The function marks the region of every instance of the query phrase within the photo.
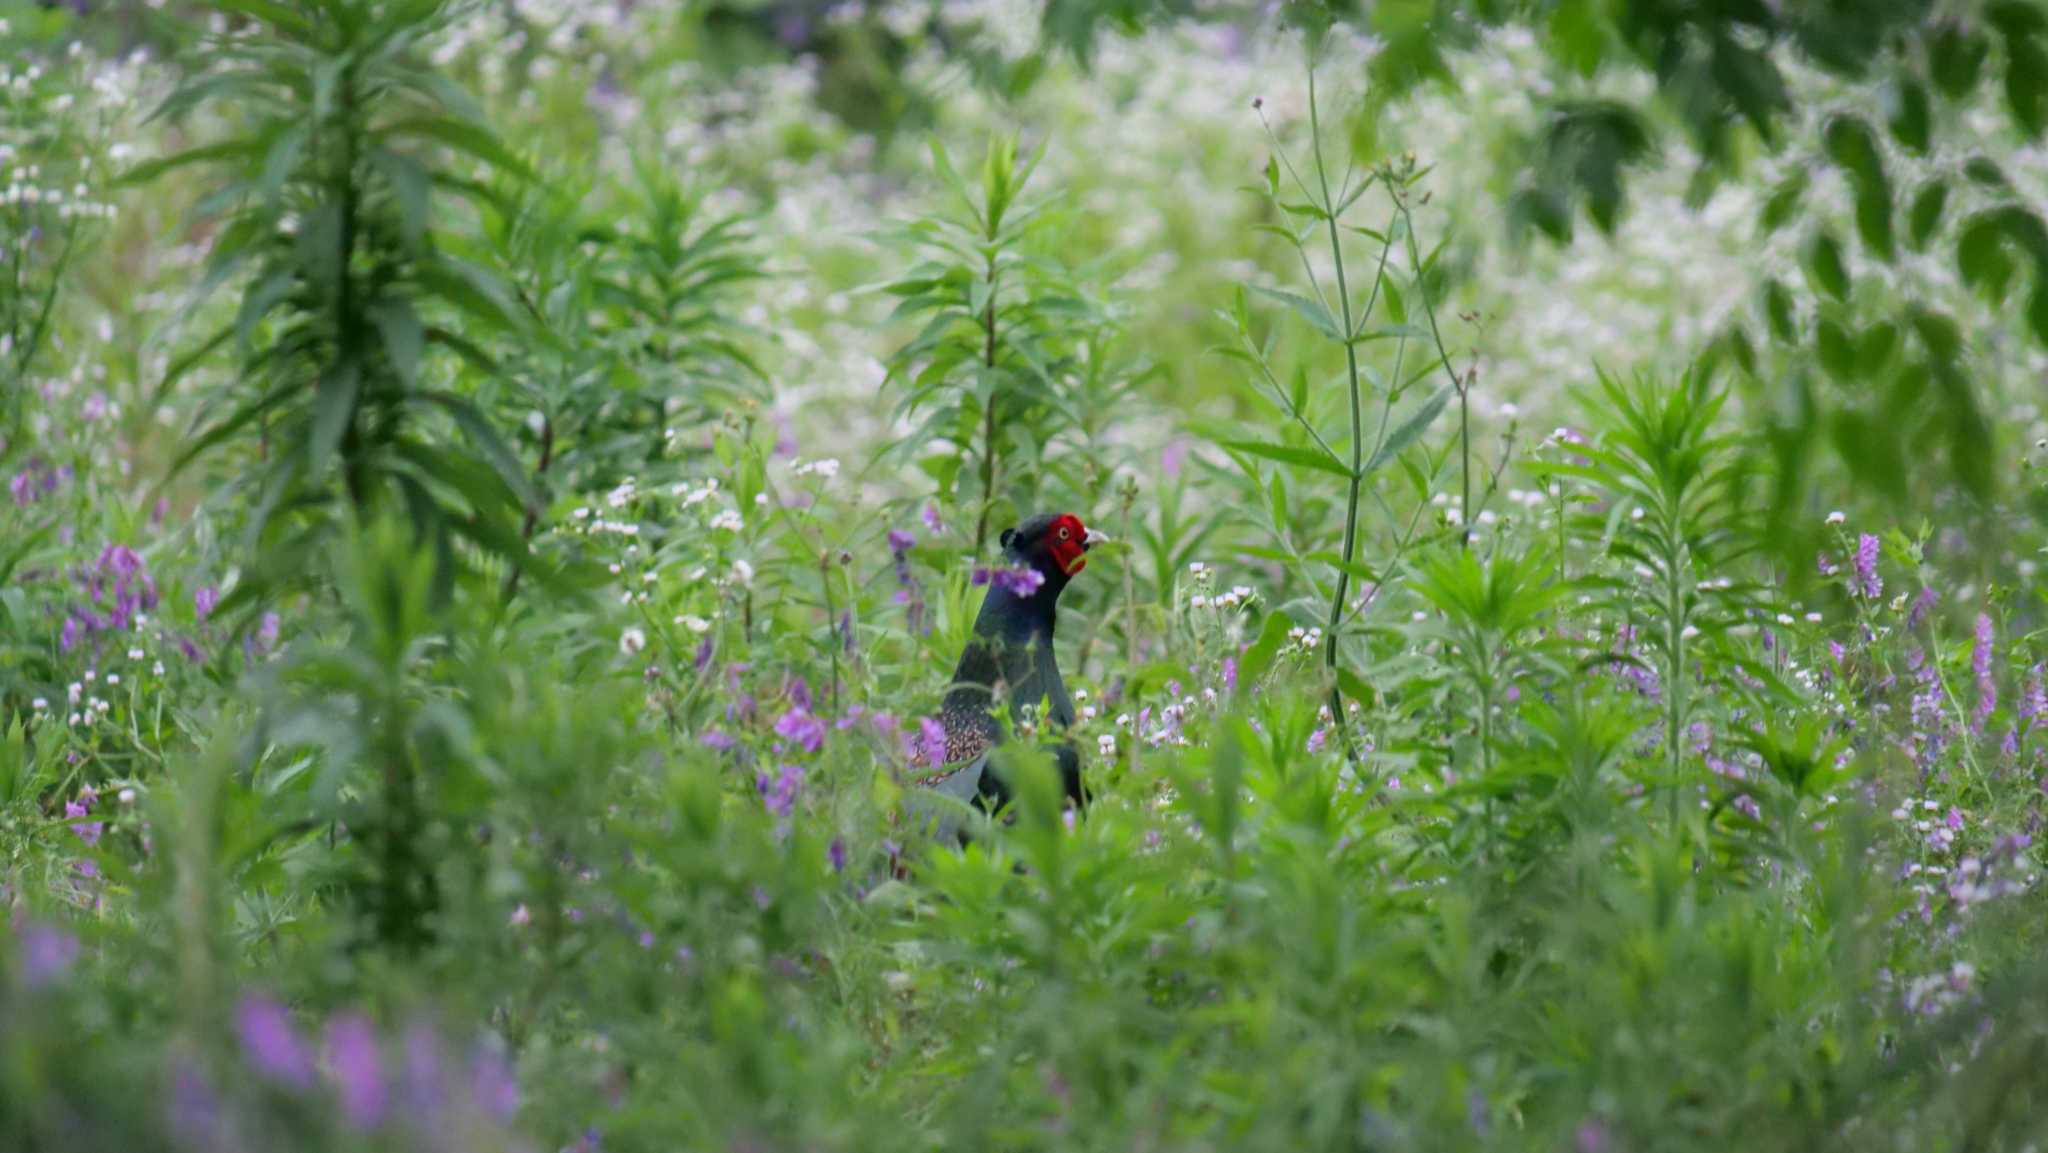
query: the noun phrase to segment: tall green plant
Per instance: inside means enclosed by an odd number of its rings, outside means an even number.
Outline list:
[[[439,558],[443,585],[456,569],[459,545],[524,563],[515,520],[531,496],[531,483],[501,437],[446,370],[449,353],[495,371],[473,333],[523,326],[522,316],[503,282],[460,256],[445,221],[449,206],[489,195],[471,176],[478,166],[516,175],[525,168],[487,129],[465,95],[431,69],[423,53],[448,9],[443,0],[324,0],[306,6],[238,4],[228,30],[201,45],[210,65],[178,87],[156,114],[171,121],[208,107],[236,127],[224,138],[138,167],[128,179],[154,179],[188,166],[207,165],[217,176],[198,212],[219,215],[202,294],[233,281],[244,286],[237,316],[173,369],[164,386],[216,349],[232,347],[238,365],[231,381],[210,399],[175,464],[178,469],[211,452],[233,449],[225,491],[242,499],[257,563],[244,590],[301,576],[342,507],[401,507]]]
[[[1685,733],[1695,711],[1696,665],[1715,654],[1729,630],[1747,621],[1764,602],[1754,582],[1733,576],[1755,546],[1733,443],[1716,422],[1727,396],[1702,372],[1692,372],[1670,387],[1649,376],[1626,380],[1603,373],[1584,403],[1598,430],[1593,440],[1558,446],[1563,458],[1537,462],[1533,467],[1556,480],[1588,483],[1598,496],[1575,515],[1577,531],[1604,563],[1586,582],[1604,599],[1610,618],[1653,655],[1663,724],[1663,753],[1673,821],[1678,819],[1688,783]]]
[[[897,446],[907,454],[941,446],[918,462],[960,503],[962,474],[971,470],[976,552],[984,550],[991,525],[1027,509],[1040,488],[1043,453],[1063,429],[1081,424],[1065,407],[1063,379],[1081,346],[1103,320],[1098,310],[1081,299],[1068,273],[1033,252],[1032,237],[1046,223],[1046,203],[1020,200],[1040,157],[1019,158],[1016,138],[995,138],[986,149],[977,188],[969,188],[938,141],[931,142],[932,165],[958,202],[950,209],[910,223],[902,237],[924,258],[884,290],[901,299],[892,316],[923,321],[921,330],[889,358],[890,378],[903,392],[897,416],[920,419],[917,428]]]
[[[1409,202],[1424,174],[1410,159],[1361,172],[1355,157],[1333,188],[1325,152],[1313,61],[1309,71],[1310,162],[1304,174],[1260,113],[1272,146],[1263,193],[1289,225],[1268,224],[1261,227],[1281,237],[1297,256],[1313,296],[1255,283],[1239,287],[1234,309],[1224,317],[1236,331],[1238,344],[1220,353],[1251,367],[1263,394],[1307,436],[1308,444],[1220,437],[1219,444],[1242,458],[1258,458],[1340,477],[1345,483],[1344,521],[1337,554],[1314,557],[1332,571],[1321,647],[1332,717],[1350,754],[1356,755],[1355,739],[1347,722],[1339,656],[1352,580],[1380,582],[1385,574],[1359,562],[1360,511],[1368,478],[1412,447],[1441,413],[1453,394],[1463,390],[1435,331],[1433,305],[1427,305],[1435,254],[1425,261],[1414,241]],[[1344,353],[1344,376],[1341,379],[1349,428],[1348,443],[1342,434],[1325,435],[1314,414],[1319,398],[1313,394],[1306,366],[1298,368],[1284,386],[1273,355],[1273,338],[1256,336],[1247,292],[1282,305]],[[1346,232],[1368,238],[1377,246],[1370,286],[1361,294],[1354,292],[1346,262]],[[1377,185],[1392,205],[1383,230],[1346,222],[1346,216]],[[1397,250],[1408,259],[1408,289],[1420,295],[1432,316],[1426,331],[1406,322],[1400,265],[1393,262]],[[1440,368],[1452,380],[1397,417],[1395,407],[1412,388]],[[1376,343],[1392,343],[1391,366],[1384,376],[1360,356]],[[1435,351],[1413,369],[1406,362],[1410,339],[1429,338]],[[1314,256],[1326,251],[1334,276],[1335,304],[1314,266]],[[1364,415],[1376,393],[1378,417],[1369,433]],[[1398,551],[1413,541],[1416,519],[1399,535]],[[1399,521],[1387,500],[1375,491],[1373,495],[1392,523]],[[1385,301],[1391,323],[1373,323],[1377,311]],[[1276,529],[1284,501],[1275,487]]]

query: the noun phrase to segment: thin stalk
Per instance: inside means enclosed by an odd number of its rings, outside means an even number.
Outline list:
[[[1680,563],[1684,546],[1677,534],[1675,525],[1667,525],[1666,573],[1667,652],[1669,656],[1665,687],[1668,707],[1666,728],[1667,754],[1672,782],[1671,822],[1675,833],[1683,810],[1683,762],[1681,742],[1685,703],[1683,636],[1683,583]]]
[[[1343,695],[1337,678],[1339,634],[1350,577],[1356,554],[1359,500],[1364,480],[1363,398],[1357,359],[1354,322],[1335,203],[1330,194],[1322,148],[1313,68],[1309,75],[1309,103],[1313,152],[1333,259],[1345,344],[1351,432],[1351,453],[1341,565],[1336,577],[1324,641],[1323,663],[1329,679],[1329,703],[1333,724],[1340,732],[1348,760],[1355,763],[1359,758],[1355,739],[1346,720]]]
[[[546,477],[553,460],[555,432],[552,416],[543,415],[540,456],[535,473],[536,485]],[[527,506],[522,525],[521,540],[530,543],[536,530],[540,512],[538,501]],[[508,602],[516,594],[523,569],[514,565],[507,575],[502,596]]]
[[[1405,200],[1396,194],[1395,202],[1404,224],[1411,265],[1425,310],[1431,335],[1441,363],[1459,397],[1460,407],[1461,478],[1462,486],[1460,514],[1461,534],[1461,547],[1470,548],[1470,525],[1475,514],[1472,506],[1469,401],[1470,380],[1461,379],[1453,366],[1443,341],[1434,308],[1423,274],[1423,270],[1411,215]]]
[[[991,508],[994,500],[997,425],[996,414],[997,395],[992,385],[985,405],[982,435],[983,444],[981,476],[982,498],[975,536],[975,555],[981,556],[986,542]],[[989,286],[989,295],[983,318],[984,338],[984,367],[992,373],[996,365],[997,351],[997,270],[995,253],[991,252],[986,259],[986,276]]]

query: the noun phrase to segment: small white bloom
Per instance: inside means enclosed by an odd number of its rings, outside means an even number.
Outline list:
[[[619,647],[622,654],[630,656],[635,655],[645,649],[646,639],[644,631],[637,627],[632,627],[625,630],[620,636]]]
[[[33,699],[31,703],[33,711],[40,713],[48,710],[48,701],[44,698],[38,697]]]
[[[685,614],[676,618],[676,623],[680,624],[691,632],[700,635],[709,631],[710,623],[707,619],[691,614]]]
[[[135,802],[137,794],[132,787],[123,787],[118,791],[117,796],[119,803],[125,806],[131,805]]]
[[[120,676],[117,674],[110,674],[107,678],[107,683],[110,685],[118,685],[121,680]]]
[[[139,648],[131,648],[127,653],[128,658],[132,661],[139,661],[144,659],[145,654],[143,650]]]
[[[1829,512],[1825,519],[1825,523],[1830,526],[1838,526],[1844,524],[1846,520],[1845,513],[1838,510]]]
[[[1103,734],[1098,739],[1098,747],[1101,755],[1106,758],[1114,756],[1116,751],[1116,737],[1112,734]]]
[[[727,509],[713,516],[709,526],[714,529],[737,533],[744,527],[744,521],[742,515],[736,510]]]
[[[742,586],[749,586],[754,578],[755,571],[752,565],[743,559],[735,559],[731,567],[731,579],[736,583]]]

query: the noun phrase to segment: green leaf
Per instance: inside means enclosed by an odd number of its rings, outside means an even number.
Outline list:
[[[387,357],[394,371],[407,388],[418,388],[418,371],[425,341],[423,326],[411,303],[400,298],[387,297],[374,303],[367,311],[383,342]]]
[[[1981,212],[1968,217],[1960,228],[1956,250],[1957,265],[1965,285],[1994,303],[2000,302],[2016,267],[2004,246],[2005,230],[1995,213]]]
[[[1220,447],[1227,450],[1274,461],[1318,470],[1347,478],[1351,475],[1348,467],[1321,449],[1243,440],[1226,440],[1217,442]]]
[[[1763,287],[1763,303],[1767,325],[1774,340],[1783,344],[1795,344],[1798,340],[1795,306],[1790,291],[1775,278],[1767,278]]]
[[[1326,308],[1319,302],[1289,291],[1251,284],[1246,286],[1252,291],[1266,298],[1286,304],[1320,333],[1334,340],[1342,341],[1347,338]]]
[[[2038,138],[2048,126],[2048,51],[2034,35],[2021,39],[2017,38],[2008,40],[2005,84],[2006,100],[2015,121],[2029,138]]]
[[[1843,383],[1851,383],[1856,377],[1856,352],[1847,331],[1835,318],[1824,316],[1816,324],[1816,348],[1822,365],[1830,376]]]
[[[1936,86],[1944,95],[1953,100],[1967,96],[1976,86],[1989,50],[1988,40],[1978,33],[1951,24],[1939,28],[1928,42],[1928,56],[1931,76]]]
[[[1927,181],[1914,196],[1908,215],[1908,244],[1917,251],[1924,249],[1939,228],[1949,194],[1949,186],[1946,180],[1936,176]]]
[[[361,380],[360,368],[352,358],[337,364],[320,378],[316,387],[312,426],[307,448],[306,475],[316,480],[322,476],[328,461],[338,450],[354,421]]]
[[[1965,161],[1964,173],[1973,182],[1986,188],[2003,189],[2009,188],[2010,184],[2001,167],[1993,161],[1983,155],[1976,155]]]
[[[1791,221],[1798,212],[1810,183],[1810,172],[1804,167],[1799,167],[1782,179],[1765,203],[1760,215],[1760,223],[1765,235],[1773,234]]]
[[[1443,411],[1455,390],[1447,384],[1439,389],[1388,434],[1361,471],[1361,476],[1370,475],[1389,461],[1397,457],[1418,439]]]
[[[1287,634],[1291,626],[1290,620],[1280,612],[1270,611],[1264,615],[1259,636],[1246,650],[1240,661],[1238,684],[1241,692],[1250,692],[1271,667],[1281,648],[1287,641]]]
[[[1839,115],[1832,118],[1824,131],[1824,145],[1831,159],[1846,171],[1852,190],[1858,231],[1866,247],[1881,259],[1889,261],[1893,255],[1891,190],[1875,134],[1864,121],[1856,117]]]
[[[1855,371],[1862,377],[1875,378],[1891,365],[1901,343],[1900,331],[1897,325],[1888,321],[1880,321],[1866,329],[1857,343]]]
[[[262,138],[244,137],[192,149],[135,165],[116,176],[116,186],[131,186],[150,182],[173,171],[193,165],[221,162],[250,158],[265,152],[267,146]]]
[[[1932,124],[1931,102],[1926,89],[1917,79],[1907,76],[1898,79],[1886,94],[1889,108],[1888,123],[1893,138],[1908,151],[1924,155],[1930,147]]]
[[[539,498],[530,478],[509,446],[477,408],[465,398],[447,394],[431,394],[428,399],[448,411],[470,441],[510,489],[528,507],[538,504]]]
[[[425,234],[431,222],[431,177],[426,168],[413,158],[378,147],[370,153],[371,165],[385,177],[398,208],[401,229],[407,244],[417,244]]]
[[[1828,229],[1818,229],[1808,245],[1806,268],[1809,277],[1816,287],[1839,300],[1847,300],[1850,288],[1849,275],[1838,243]]]
[[[535,178],[532,170],[519,158],[510,151],[487,129],[479,125],[443,116],[428,116],[407,117],[388,125],[384,131],[386,137],[411,137],[432,140],[467,154],[513,176],[529,180]]]

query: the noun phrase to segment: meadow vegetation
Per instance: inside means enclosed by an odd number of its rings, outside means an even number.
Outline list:
[[[2037,844],[2048,794],[2048,11],[2031,2],[1661,5],[1614,0],[1344,4],[231,0],[78,6],[0,0],[0,877],[0,1148],[25,1151],[1038,1149],[2033,1150],[2048,1127],[2048,972]],[[1063,595],[1058,642],[1090,804],[1077,812],[1031,740],[997,756],[1013,801],[959,844],[906,819],[943,692],[992,580],[1003,529],[1061,511],[1108,535]]]

